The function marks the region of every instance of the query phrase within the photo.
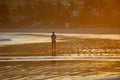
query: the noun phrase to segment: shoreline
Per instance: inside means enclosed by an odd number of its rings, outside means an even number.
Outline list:
[[[84,61],[82,60],[87,61],[85,60],[94,61],[120,61],[120,57],[118,56],[15,56],[17,57],[11,56],[12,57],[8,56],[10,57],[6,56],[8,57],[0,57],[0,62],[7,62],[22,61],[70,61],[68,60],[75,61]]]

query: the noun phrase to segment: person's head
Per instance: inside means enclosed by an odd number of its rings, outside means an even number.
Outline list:
[[[54,35],[54,32],[51,33]]]

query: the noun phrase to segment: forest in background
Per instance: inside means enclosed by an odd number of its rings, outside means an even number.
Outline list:
[[[119,27],[120,23],[120,0],[0,0],[0,28],[42,28],[46,27],[55,28],[65,28],[63,27],[71,28],[88,26],[101,27],[109,26],[110,27]]]

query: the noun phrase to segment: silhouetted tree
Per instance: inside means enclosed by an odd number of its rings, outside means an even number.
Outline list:
[[[52,19],[50,20],[55,20],[57,12],[56,7],[55,3],[54,5],[53,2],[50,0],[49,0],[46,7],[49,9],[47,9],[47,13],[50,13],[48,14],[47,15],[49,20]]]
[[[30,18],[28,19],[33,19],[33,15],[34,11],[31,4],[26,4],[25,8],[27,16]]]
[[[2,18],[3,23],[4,22],[6,22],[10,21],[10,11],[8,7],[4,2],[0,7],[0,14]]]
[[[23,16],[24,14],[24,9],[21,5],[17,5],[17,11],[16,9],[17,16]]]
[[[38,10],[38,17],[39,17],[41,21],[45,21],[47,17],[47,14],[50,14],[46,12],[48,11],[47,10],[50,8],[46,7],[46,2],[45,2],[41,0],[39,0],[38,3],[37,8],[36,6],[36,10]]]

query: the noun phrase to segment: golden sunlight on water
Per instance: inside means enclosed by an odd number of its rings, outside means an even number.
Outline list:
[[[0,41],[1,39],[0,45],[10,45],[14,44],[12,45],[17,44],[22,44],[37,43],[44,43],[51,42],[50,38],[49,34],[50,36],[50,33],[1,33],[0,36]],[[89,38],[87,39],[91,38],[106,39],[116,40],[120,40],[120,35],[118,34],[59,34],[59,33],[56,35],[60,36],[58,35],[63,36],[77,38]],[[57,42],[64,41],[66,40],[59,40],[62,38],[58,38]]]
[[[120,80],[120,0],[0,0],[0,80]]]
[[[0,79],[3,80],[10,80],[8,79],[17,80],[37,80],[35,79],[42,80],[119,80],[120,78],[119,73],[120,75],[120,60],[119,62],[120,56],[120,36],[116,34],[63,34],[57,33],[56,55],[57,56],[67,56],[71,57],[76,56],[84,58],[85,57],[94,57],[94,59],[94,60],[85,59],[85,60],[79,59],[81,60],[70,60],[50,61],[36,61],[32,60],[32,61],[27,60],[29,61],[23,59],[23,61],[1,61],[0,64]],[[1,33],[0,36],[0,57],[16,57],[20,56],[19,57],[18,59],[22,59],[23,56],[26,56],[27,58],[31,56],[37,58],[34,56],[51,56],[51,44],[50,35],[48,32],[47,34],[43,33]],[[101,58],[107,57],[111,57],[108,59],[115,58],[119,60],[99,60],[95,59],[95,57]],[[10,58],[9,58],[9,59],[13,60]]]
[[[43,80],[119,80],[120,78],[119,73],[120,75],[120,62],[110,61],[111,62],[107,61],[57,61],[56,64],[52,64],[51,60],[46,62],[0,62],[1,66],[0,69],[0,73],[1,71],[0,77],[2,80],[7,79],[29,80],[31,79],[34,80],[38,79]]]

